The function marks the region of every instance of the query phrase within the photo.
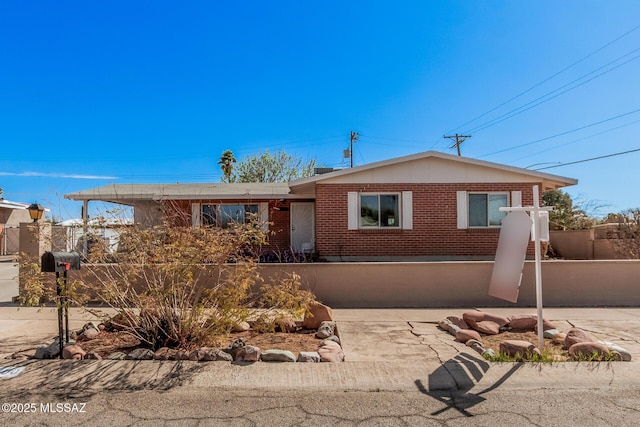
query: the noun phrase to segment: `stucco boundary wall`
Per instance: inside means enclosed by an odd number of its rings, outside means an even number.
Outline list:
[[[304,286],[313,291],[319,300],[335,308],[402,308],[473,307],[535,307],[535,266],[533,260],[525,263],[518,301],[514,304],[487,295],[493,265],[493,261],[447,262],[382,262],[348,263],[278,264],[263,264],[259,267],[262,275],[268,277],[284,272],[295,272],[301,276]],[[543,296],[543,305],[547,307],[640,307],[640,260],[599,260],[577,261],[554,260],[542,262]]]

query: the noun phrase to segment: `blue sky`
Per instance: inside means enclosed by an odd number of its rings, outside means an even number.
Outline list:
[[[112,183],[218,182],[221,174],[217,161],[224,150],[231,149],[238,159],[266,148],[282,149],[328,166],[347,165],[342,156],[352,130],[361,134],[354,150],[355,165],[431,150],[456,153],[442,134],[472,134],[462,145],[462,155],[515,166],[548,167],[640,148],[640,2],[635,0],[495,1],[327,1],[218,2],[210,1],[6,1],[0,3],[0,184],[8,200],[46,204],[56,218],[79,217],[81,204],[63,200],[61,195]],[[546,170],[550,173],[577,178],[580,184],[566,189],[572,196],[603,206],[601,214],[640,206],[640,151]]]

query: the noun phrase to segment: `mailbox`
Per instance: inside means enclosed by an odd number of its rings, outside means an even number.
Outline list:
[[[71,270],[80,270],[80,254],[77,252],[46,252],[42,255],[41,262],[41,272],[54,272],[59,273]]]

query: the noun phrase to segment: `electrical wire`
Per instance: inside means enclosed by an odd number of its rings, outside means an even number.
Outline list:
[[[549,166],[541,168],[533,169],[537,171],[554,168],[565,166],[582,163],[588,162],[601,159],[613,157],[632,153],[640,151],[640,148],[606,155],[576,161],[565,163],[559,165]]]
[[[634,57],[593,77],[575,85],[553,96],[548,97],[550,95],[606,67],[635,52],[640,50],[640,47],[634,50],[578,78],[535,99],[499,116],[465,132],[466,133],[476,133],[523,113],[533,108],[558,97],[587,83],[629,63],[640,58],[640,54]]]
[[[597,49],[550,76],[537,83],[525,90],[503,102],[497,106],[464,123],[445,133],[446,134],[455,132],[456,130],[481,118],[522,96],[545,83],[577,65],[592,56],[608,47],[618,41],[637,30],[640,29],[640,24]]]
[[[640,108],[635,110],[634,110],[596,122],[550,136],[532,141],[526,143],[511,147],[500,150],[477,157],[482,158],[508,151],[520,148],[551,139],[571,133],[575,132],[595,126],[601,124],[623,117],[640,112]]]

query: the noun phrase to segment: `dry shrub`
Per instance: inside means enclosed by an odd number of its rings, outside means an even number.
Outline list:
[[[309,292],[300,290],[300,280],[296,274],[265,285],[257,270],[257,249],[266,243],[266,234],[254,218],[248,224],[235,224],[230,230],[211,227],[198,228],[170,223],[150,228],[135,226],[128,227],[120,237],[118,253],[107,254],[96,251],[89,254],[89,264],[83,266],[91,275],[96,286],[93,293],[127,319],[118,326],[152,348],[165,346],[186,348],[211,342],[215,336],[229,333],[236,323],[246,320],[251,309],[268,307],[290,316],[298,316],[306,311],[314,298]]]

